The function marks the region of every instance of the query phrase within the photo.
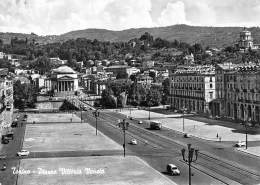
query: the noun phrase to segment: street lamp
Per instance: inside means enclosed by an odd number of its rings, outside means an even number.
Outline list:
[[[96,119],[96,136],[97,134],[97,119],[99,116],[99,111],[98,110],[100,109],[96,109],[94,113],[93,111],[93,114]]]
[[[182,108],[183,116],[183,133],[185,129],[184,128],[184,115],[187,110],[188,109],[184,107]]]
[[[247,150],[248,144],[248,129],[249,125],[248,122],[252,120],[249,118],[248,120],[241,123],[245,128],[246,130],[246,141],[245,146]]]
[[[186,157],[185,155],[185,151],[186,151],[184,147],[181,151],[183,159],[186,162],[188,162],[189,168],[189,185],[191,185],[191,163],[196,161],[198,157],[198,151],[200,150],[192,148],[191,149],[191,144],[187,144],[188,148],[188,153]],[[193,159],[193,155],[195,158],[196,159]],[[195,152],[195,156],[194,155]]]
[[[124,141],[123,145],[124,153],[124,158],[125,156],[125,147],[126,149],[125,144],[125,134],[127,129],[128,131],[129,123],[130,122],[126,122],[124,118],[122,122],[119,121],[118,126],[123,130],[124,136]]]

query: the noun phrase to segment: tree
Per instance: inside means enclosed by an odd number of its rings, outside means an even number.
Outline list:
[[[17,108],[22,108],[26,106],[33,108],[34,108],[36,100],[37,92],[36,88],[31,84],[21,84],[21,81],[19,80],[15,82],[13,87],[14,89],[14,106]]]
[[[102,107],[115,108],[117,107],[117,103],[113,95],[113,91],[110,89],[106,89],[102,91],[101,97],[101,101]]]
[[[170,95],[170,82],[169,78],[167,78],[163,81],[162,85],[163,89],[162,104],[167,104],[167,100],[169,95]]]
[[[116,79],[127,79],[128,78],[128,74],[124,72],[119,72],[116,77]]]
[[[30,67],[34,69],[39,71],[41,75],[42,74],[46,74],[45,73],[50,71],[50,68],[51,70],[54,66],[55,65],[51,64],[50,59],[45,55],[41,57],[40,57],[34,62],[30,64]]]
[[[149,76],[153,78],[153,80],[155,80],[156,74],[154,71],[150,71],[149,74]]]

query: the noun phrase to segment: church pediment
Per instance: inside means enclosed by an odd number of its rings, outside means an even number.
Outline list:
[[[56,79],[61,80],[73,80],[76,79],[70,76],[63,76]]]

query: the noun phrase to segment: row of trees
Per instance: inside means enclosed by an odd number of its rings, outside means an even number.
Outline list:
[[[143,86],[139,85],[135,82],[131,82],[130,79],[127,83],[122,83],[110,82],[107,89],[102,92],[101,105],[104,107],[112,108],[119,107],[124,107],[125,103],[130,104],[134,106],[156,106],[161,104],[165,104],[167,102],[167,98],[169,94],[169,87],[170,83],[168,78],[163,82],[163,86],[152,86],[149,88],[144,88]]]

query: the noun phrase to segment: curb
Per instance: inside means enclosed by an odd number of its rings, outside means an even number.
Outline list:
[[[260,155],[257,155],[246,151],[241,149],[235,149],[236,151],[244,153],[249,155],[253,155],[252,156],[260,158]]]

